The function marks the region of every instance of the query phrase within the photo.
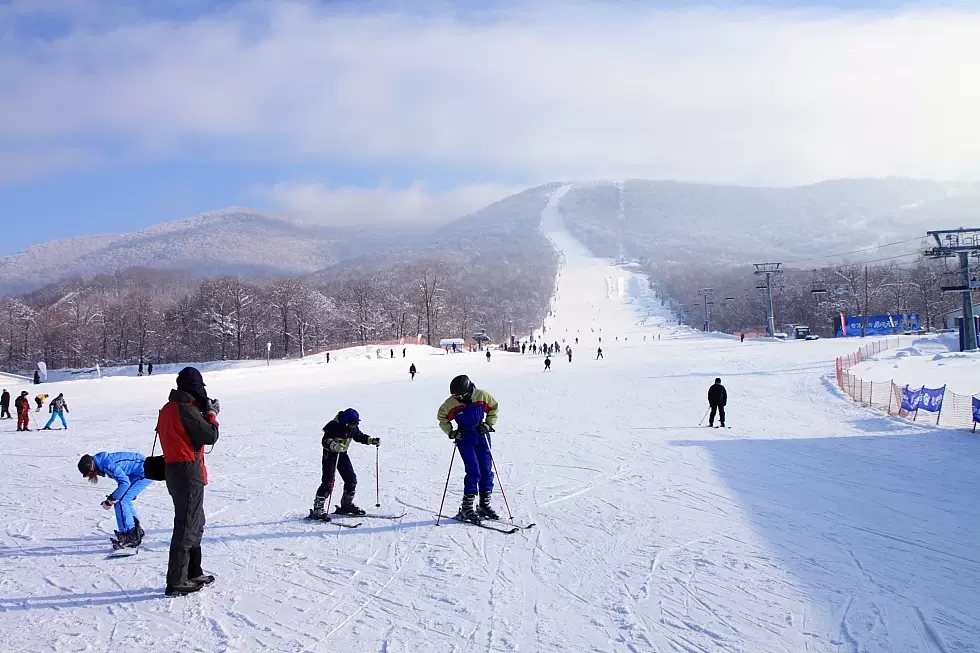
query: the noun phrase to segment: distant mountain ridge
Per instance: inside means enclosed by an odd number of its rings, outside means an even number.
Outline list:
[[[622,249],[625,255],[648,257],[659,262],[691,262],[741,264],[762,259],[777,261],[818,257],[923,236],[928,229],[974,226],[980,217],[980,184],[954,184],[898,178],[833,180],[810,185],[784,188],[724,186],[667,181],[633,180],[576,184],[564,197],[559,208],[570,230],[600,256],[617,257]],[[881,257],[919,250],[917,241],[882,251]]]
[[[759,259],[790,260],[862,248],[925,233],[926,229],[971,226],[980,219],[980,184],[953,184],[907,179],[834,180],[791,188],[746,187],[643,180],[574,183],[559,205],[568,228],[600,257],[641,256],[662,261],[744,263]],[[138,267],[185,271],[198,275],[238,274],[248,276],[275,274],[305,275],[352,265],[409,259],[436,252],[460,253],[463,260],[492,265],[531,261],[548,245],[539,232],[540,213],[551,192],[563,184],[555,182],[526,190],[439,227],[337,228],[305,224],[280,215],[236,207],[161,224],[129,234],[87,236],[46,242],[0,259],[0,294],[28,291],[70,276],[88,276]],[[884,255],[902,253],[902,249],[888,249]],[[910,243],[905,251],[916,251],[917,243]]]

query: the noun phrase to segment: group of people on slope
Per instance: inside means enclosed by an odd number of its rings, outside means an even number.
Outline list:
[[[203,449],[218,441],[220,402],[208,397],[202,375],[194,367],[186,367],[177,375],[176,387],[159,413],[156,428],[163,452],[162,479],[151,468],[153,459],[134,452],[84,454],[78,462],[78,471],[93,484],[105,477],[112,478],[118,486],[100,503],[105,510],[115,510],[117,526],[115,546],[137,548],[145,535],[132,502],[153,480],[165,480],[174,505],[174,525],[171,539],[165,594],[171,597],[191,594],[214,582],[214,576],[203,571],[201,545],[205,523],[204,489],[208,482]],[[463,461],[465,469],[463,496],[456,518],[477,523],[484,519],[499,519],[491,504],[494,481],[490,436],[498,417],[498,404],[490,393],[477,388],[466,375],[454,377],[450,385],[450,395],[437,410],[437,423],[453,442]],[[336,514],[365,514],[354,502],[357,480],[348,452],[351,441],[380,447],[380,438],[368,436],[360,430],[360,415],[353,407],[339,412],[323,429],[320,485],[316,491],[309,519],[329,519],[324,505],[333,492],[336,473],[340,473],[345,485]]]
[[[30,431],[30,420],[31,410],[29,394],[25,389],[14,401],[14,405],[17,415],[17,432]],[[68,426],[65,416],[69,411],[62,392],[49,403],[50,418],[42,430],[51,430],[51,426],[55,420],[60,418],[63,428],[67,430]],[[4,388],[0,394],[0,419],[12,419],[10,411],[10,392]],[[35,412],[39,412],[43,406],[49,395],[41,393],[34,398],[36,406]]]

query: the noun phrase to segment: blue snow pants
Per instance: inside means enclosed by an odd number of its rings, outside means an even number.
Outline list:
[[[44,428],[46,429],[51,427],[54,422],[56,418],[60,418],[62,424],[65,429],[69,428],[68,427],[64,414],[61,410],[52,412],[49,420]]]
[[[465,430],[463,435],[457,441],[456,445],[465,466],[464,493],[473,494],[480,492],[491,492],[493,488],[493,465],[490,448],[490,436],[481,434],[474,428]]]
[[[152,480],[142,478],[133,480],[132,484],[121,498],[117,502],[114,507],[118,530],[121,532],[127,532],[131,530],[135,527],[135,521],[136,513],[132,503],[141,491],[151,484]]]

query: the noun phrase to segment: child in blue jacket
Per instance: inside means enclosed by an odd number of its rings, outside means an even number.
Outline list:
[[[92,483],[97,483],[100,476],[108,476],[117,482],[117,487],[101,504],[104,509],[114,509],[117,523],[116,540],[121,548],[136,548],[142,540],[143,533],[132,502],[152,481],[144,477],[145,456],[134,452],[100,452],[93,456],[86,454],[79,461],[78,468],[82,475]]]

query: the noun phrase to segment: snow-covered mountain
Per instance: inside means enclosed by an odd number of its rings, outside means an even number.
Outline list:
[[[333,264],[345,257],[367,252],[383,245],[386,239],[398,237],[396,231],[380,235],[353,229],[341,229],[307,225],[277,215],[236,207],[157,225],[131,234],[90,236],[53,241],[33,246],[16,254],[0,258],[0,292],[17,292],[76,275],[86,276],[136,267],[189,271],[195,274],[243,274],[248,275],[309,273]]]
[[[782,260],[818,256],[925,236],[925,230],[974,225],[980,213],[980,184],[952,184],[898,178],[838,180],[797,187],[779,188],[724,186],[662,181],[635,180],[576,184],[561,202],[561,212],[571,231],[600,256],[618,257],[621,246],[629,256],[649,256],[660,261],[743,263],[761,259]],[[918,241],[882,252],[886,256],[919,250]]]
[[[790,188],[741,187],[644,180],[576,183],[563,198],[559,207],[570,230],[600,256],[616,257],[622,245],[627,255],[655,257],[659,260],[743,262],[765,258],[780,260],[822,255],[915,237],[926,229],[971,226],[980,213],[980,184],[944,184],[936,182],[893,178],[876,180],[841,180]],[[27,290],[73,275],[87,276],[138,266],[206,274],[303,274],[366,261],[406,259],[435,251],[462,251],[506,264],[508,256],[527,261],[545,244],[537,232],[541,211],[555,183],[526,190],[439,227],[333,228],[300,223],[287,217],[235,207],[158,225],[131,234],[78,237],[35,245],[19,253],[0,258],[0,294]],[[919,243],[909,243],[904,251],[914,251]],[[887,250],[887,254],[902,253],[900,248]]]

